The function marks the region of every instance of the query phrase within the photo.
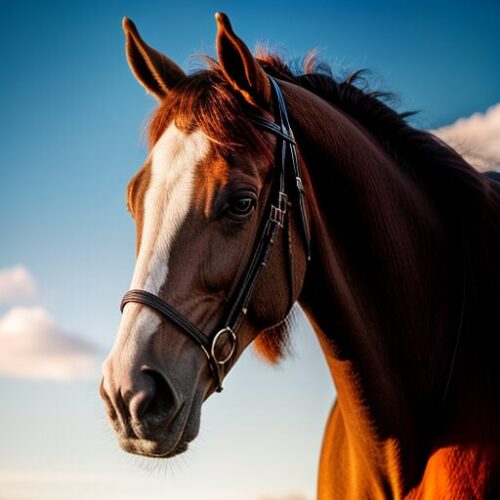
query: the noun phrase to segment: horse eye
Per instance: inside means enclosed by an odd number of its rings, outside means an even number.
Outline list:
[[[254,197],[245,196],[245,197],[234,198],[234,199],[230,201],[228,206],[226,210],[227,215],[237,220],[241,220],[249,216],[252,212],[255,207],[256,202]]]

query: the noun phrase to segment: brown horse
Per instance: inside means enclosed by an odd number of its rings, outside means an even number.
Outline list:
[[[320,464],[318,498],[408,498],[445,499],[500,498],[500,384],[497,366],[500,295],[500,185],[473,170],[458,154],[428,133],[412,128],[374,93],[360,91],[352,78],[339,83],[308,60],[304,74],[295,74],[276,56],[255,57],[235,34],[226,16],[216,14],[218,63],[209,59],[207,69],[187,76],[175,63],[143,42],[130,20],[124,20],[129,65],[138,81],[160,100],[149,126],[150,152],[145,163],[129,184],[127,202],[137,225],[137,261],[131,285],[139,294],[126,296],[117,342],[105,363],[101,391],[110,421],[124,450],[148,456],[170,457],[183,451],[198,433],[201,406],[250,342],[271,361],[280,360],[286,340],[286,316],[296,300],[306,312],[318,336],[339,395],[327,424]],[[264,240],[266,250],[245,300],[238,298]],[[237,320],[218,331],[221,319],[236,303]],[[217,338],[207,344],[205,333],[217,331]],[[266,228],[272,222],[272,239]]]

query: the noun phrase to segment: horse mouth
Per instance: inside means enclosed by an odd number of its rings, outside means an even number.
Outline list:
[[[167,422],[164,421],[160,427],[156,422],[154,426],[148,425],[143,422],[129,422],[128,428],[126,433],[118,436],[119,443],[122,449],[130,453],[142,456],[154,458],[170,458],[180,454],[186,451],[190,442],[195,438],[198,433],[198,426],[193,422],[200,421],[192,416],[190,411],[180,411],[186,407],[182,404],[174,417]]]
[[[120,445],[125,452],[150,458],[166,459],[171,458],[184,452],[188,449],[188,441],[183,439],[178,442],[172,447],[167,447],[159,442],[135,438],[128,438],[124,440],[120,440]]]

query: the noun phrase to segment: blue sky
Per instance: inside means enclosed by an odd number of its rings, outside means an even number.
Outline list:
[[[146,40],[187,69],[197,67],[193,54],[214,53],[215,22],[212,15],[218,10],[227,12],[237,33],[252,47],[260,40],[295,58],[316,47],[338,74],[362,67],[373,70],[376,84],[399,95],[402,109],[422,110],[414,122],[424,128],[441,126],[500,102],[499,28],[500,4],[494,1],[348,2],[291,1],[213,2],[33,2],[1,0],[0,5],[0,39],[2,50],[2,77],[0,81],[0,270],[22,264],[36,281],[37,292],[19,302],[0,304],[0,316],[18,304],[44,307],[63,329],[106,351],[111,347],[119,320],[118,303],[132,276],[135,230],[125,207],[125,186],[146,155],[141,130],[155,103],[132,78],[126,64],[121,19],[126,15],[135,21]],[[96,379],[63,383],[7,377],[0,379],[0,394],[3,401],[0,419],[0,494],[34,477],[38,483],[22,498],[109,498],[109,478],[123,478],[130,498],[140,498],[141,488],[148,487],[149,498],[168,492],[167,498],[234,499],[234,493],[253,500],[265,494],[282,495],[295,492],[313,498],[317,455],[324,421],[334,394],[312,334],[305,326],[297,331],[297,356],[278,370],[267,368],[249,353],[232,372],[223,395],[209,402],[202,422],[202,434],[192,453],[165,472],[148,472],[118,450],[104,420],[96,391]],[[77,491],[62,490],[81,481]],[[89,489],[93,481],[101,486]]]

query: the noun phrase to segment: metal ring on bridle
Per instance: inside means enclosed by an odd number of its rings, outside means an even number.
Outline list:
[[[233,355],[236,349],[236,336],[233,330],[228,326],[220,330],[215,336],[212,342],[211,351],[211,355],[213,360],[219,365],[223,365],[227,363]],[[231,342],[231,347],[229,352],[224,359],[218,359],[215,352],[216,347],[219,340],[226,332]]]

